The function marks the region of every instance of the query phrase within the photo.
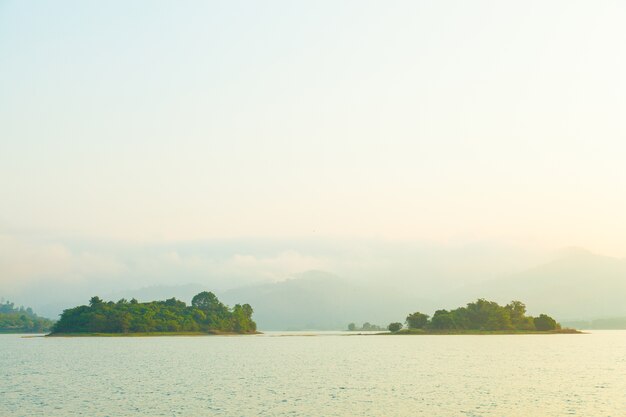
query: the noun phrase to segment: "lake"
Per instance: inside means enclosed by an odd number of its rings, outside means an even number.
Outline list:
[[[276,333],[254,336],[162,337],[122,338],[23,338],[18,335],[0,335],[0,416],[299,416],[572,416],[626,416],[626,331],[594,331],[585,335],[391,336],[348,336],[330,333],[310,334]]]

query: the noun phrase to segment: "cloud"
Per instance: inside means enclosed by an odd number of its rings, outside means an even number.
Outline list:
[[[241,250],[234,248],[224,251],[218,243],[199,244],[191,249],[183,244],[182,250],[174,245],[160,245],[104,244],[99,242],[51,241],[37,237],[2,234],[0,238],[0,292],[7,295],[23,292],[42,284],[57,284],[61,286],[89,287],[108,290],[123,288],[137,288],[150,285],[174,285],[195,282],[221,290],[252,283],[284,280],[296,274],[313,269],[332,268],[331,262],[321,257],[306,255],[292,249],[279,250],[262,254],[252,248]]]
[[[77,251],[60,242],[50,242],[38,239],[31,239],[5,234],[0,234],[0,288],[6,295],[43,282],[55,282],[59,283],[76,284],[89,279],[89,276],[120,275],[127,271],[126,266],[113,256],[103,253],[96,253],[88,251]]]
[[[461,286],[520,271],[543,261],[543,254],[497,243],[485,244],[440,245],[415,242],[399,242],[356,240],[293,239],[289,240],[243,239],[155,243],[43,237],[5,233],[0,235],[0,296],[37,308],[53,316],[64,308],[84,302],[92,295],[116,294],[156,286],[179,287],[194,283],[218,293],[244,286],[286,280],[312,270],[324,271],[357,284],[391,288],[422,296],[434,296]]]
[[[259,274],[266,280],[277,281],[284,280],[295,274],[315,269],[321,269],[332,268],[332,262],[311,256],[304,255],[294,250],[288,250],[271,257],[260,257],[252,255],[247,255],[237,254],[233,256],[220,266],[222,271],[227,274],[232,274],[252,276]]]

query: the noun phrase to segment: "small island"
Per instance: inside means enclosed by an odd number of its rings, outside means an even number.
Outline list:
[[[466,307],[460,307],[449,311],[444,309],[436,311],[432,317],[420,312],[415,312],[407,316],[405,321],[406,329],[401,322],[390,323],[388,327],[389,333],[382,334],[405,335],[446,334],[526,334],[583,333],[574,329],[564,328],[551,317],[545,314],[541,314],[537,317],[527,316],[525,304],[519,301],[514,301],[502,307],[497,302],[479,299],[475,302],[468,303]]]
[[[138,336],[232,334],[256,334],[256,324],[252,319],[253,308],[248,304],[236,304],[232,309],[220,302],[212,292],[202,292],[193,297],[191,306],[187,306],[185,302],[172,298],[166,300],[141,303],[134,299],[105,302],[96,296],[91,298],[89,304],[64,310],[59,320],[55,323],[49,336]]]

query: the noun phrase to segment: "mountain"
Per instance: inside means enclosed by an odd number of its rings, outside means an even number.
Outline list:
[[[345,288],[345,292],[365,293],[377,307],[372,313],[390,311],[382,299],[398,297],[393,293],[410,294],[417,298],[433,298],[465,285],[507,275],[545,262],[547,253],[543,250],[514,246],[498,242],[478,242],[438,243],[421,241],[395,241],[360,239],[229,239],[167,243],[134,244],[113,241],[65,239],[53,242],[38,238],[0,240],[0,293],[18,303],[30,305],[45,317],[56,318],[65,309],[86,303],[94,294],[108,300],[130,299],[134,297],[141,301],[176,297],[188,302],[195,293],[207,289],[219,294],[245,286],[272,287],[272,282],[283,282],[307,271],[320,270],[331,272],[339,277],[337,285],[357,288]],[[16,276],[13,268],[6,268],[20,258],[26,264],[34,267],[23,269],[30,274]],[[381,322],[391,314],[375,318],[350,317],[350,321],[375,320]],[[57,254],[61,259],[48,259],[46,254]],[[332,299],[332,294],[320,295],[324,299]],[[21,250],[28,247],[35,248],[34,252]]]
[[[354,282],[323,271],[310,271],[296,275],[284,281],[240,287],[223,292],[198,284],[188,284],[176,286],[158,285],[103,294],[102,299],[116,301],[122,298],[130,299],[135,298],[140,302],[156,300],[163,300],[174,297],[189,304],[194,295],[202,291],[214,291],[224,303],[232,307],[237,303],[241,304],[248,303],[254,308],[254,318],[260,330],[301,330],[305,329],[318,330],[344,330],[351,321],[360,324],[368,322],[384,326],[393,321],[403,321],[408,313],[415,310],[417,305],[426,308],[432,304],[418,298],[407,295],[406,292],[390,286]],[[84,305],[88,300],[82,300]]]
[[[135,298],[141,301],[162,300],[173,297],[189,303],[193,296],[202,291],[212,291],[228,304],[247,303],[252,305],[260,329],[344,329],[350,321],[359,325],[366,321],[381,325],[403,320],[410,312],[420,311],[430,315],[438,308],[454,308],[480,298],[488,298],[503,304],[513,299],[525,302],[531,314],[546,312],[562,321],[585,320],[626,316],[626,260],[597,255],[581,249],[568,249],[556,254],[492,243],[448,245],[393,242],[346,241],[292,242],[237,242],[196,243],[195,244],[130,250],[130,254],[110,253],[98,246],[85,246],[90,251],[120,261],[112,276],[103,273],[69,280],[42,279],[6,295],[18,303],[31,305],[44,317],[56,318],[63,309],[86,303],[94,294],[112,301]]]
[[[476,285],[465,287],[448,296],[447,303],[456,304],[480,297],[502,302],[513,300],[524,301],[532,314],[545,312],[562,320],[593,319],[597,318],[626,316],[626,260],[593,254],[586,250],[574,248],[566,250],[555,260],[499,280],[490,280]]]
[[[230,290],[220,295],[224,302],[231,305],[236,302],[251,304],[255,310],[254,317],[260,330],[287,330],[291,329],[334,330],[345,329],[350,322],[360,324],[366,321],[384,326],[393,321],[403,321],[407,314],[420,305],[425,308],[429,308],[431,303],[407,295],[399,289],[381,285],[377,286],[370,285],[364,286],[322,271],[310,271],[281,282],[257,285]]]

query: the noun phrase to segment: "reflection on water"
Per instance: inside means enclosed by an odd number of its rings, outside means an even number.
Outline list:
[[[274,332],[259,336],[119,338],[22,338],[16,335],[0,335],[0,416],[233,416],[430,416],[626,416],[626,331],[597,331],[586,335],[411,336],[345,336],[338,332],[315,337],[306,332],[299,334]]]

